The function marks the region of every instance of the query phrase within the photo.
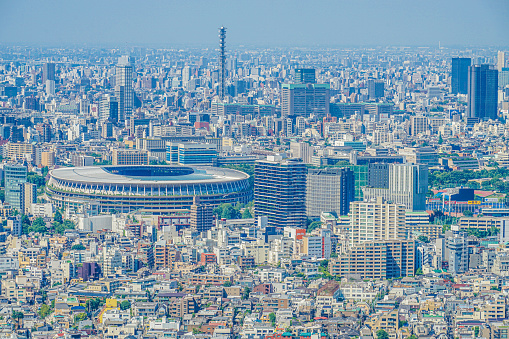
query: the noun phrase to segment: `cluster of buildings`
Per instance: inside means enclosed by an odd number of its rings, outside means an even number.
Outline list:
[[[0,209],[0,336],[8,338],[240,338],[247,339],[324,338],[404,339],[412,336],[430,338],[504,338],[507,334],[507,296],[509,288],[509,153],[507,142],[509,135],[509,53],[495,50],[401,49],[397,48],[308,51],[240,50],[225,56],[225,30],[221,31],[220,59],[209,50],[195,51],[133,49],[128,57],[116,51],[90,50],[88,56],[68,50],[19,50],[13,46],[0,48],[0,143],[2,190]]]

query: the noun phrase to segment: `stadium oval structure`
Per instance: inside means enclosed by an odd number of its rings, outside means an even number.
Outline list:
[[[50,200],[59,208],[66,208],[76,213],[82,213],[86,210],[101,213],[115,213],[144,212],[156,214],[165,214],[189,210],[193,202],[194,197],[199,197],[200,204],[210,204],[216,206],[223,203],[247,203],[251,197],[252,193],[249,181],[250,176],[243,172],[226,168],[191,166],[159,166],[146,165],[142,166],[100,166],[70,167],[54,169],[50,173],[50,178],[46,187],[46,192]]]

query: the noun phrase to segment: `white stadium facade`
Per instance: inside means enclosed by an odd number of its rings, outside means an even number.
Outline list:
[[[59,168],[51,171],[49,181],[46,187],[46,192],[49,198],[56,206],[78,211],[85,209],[89,206],[95,207],[98,213],[131,212],[144,212],[156,214],[166,214],[189,210],[193,202],[194,197],[199,197],[200,203],[209,204],[216,206],[223,203],[247,203],[252,195],[248,174],[231,169],[211,167],[177,166],[147,166],[96,166]]]

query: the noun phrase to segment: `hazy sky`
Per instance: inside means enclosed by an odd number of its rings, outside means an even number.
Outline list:
[[[121,46],[147,44],[169,47],[173,45],[208,46],[217,44],[217,28],[223,25],[228,28],[227,41],[230,45],[299,47],[316,46],[382,46],[389,45],[422,46],[437,45],[440,40],[442,45],[509,46],[509,0],[266,0],[108,0],[0,0],[0,43],[19,44],[48,44],[52,45],[77,44]]]

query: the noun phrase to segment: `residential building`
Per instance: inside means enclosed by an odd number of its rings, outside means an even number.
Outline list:
[[[265,160],[259,160],[255,162],[254,197],[255,217],[263,216],[267,216],[269,226],[286,227],[304,227],[306,224],[306,208],[305,204],[306,188],[306,168],[303,162],[290,159],[283,159],[279,156],[270,156]]]

